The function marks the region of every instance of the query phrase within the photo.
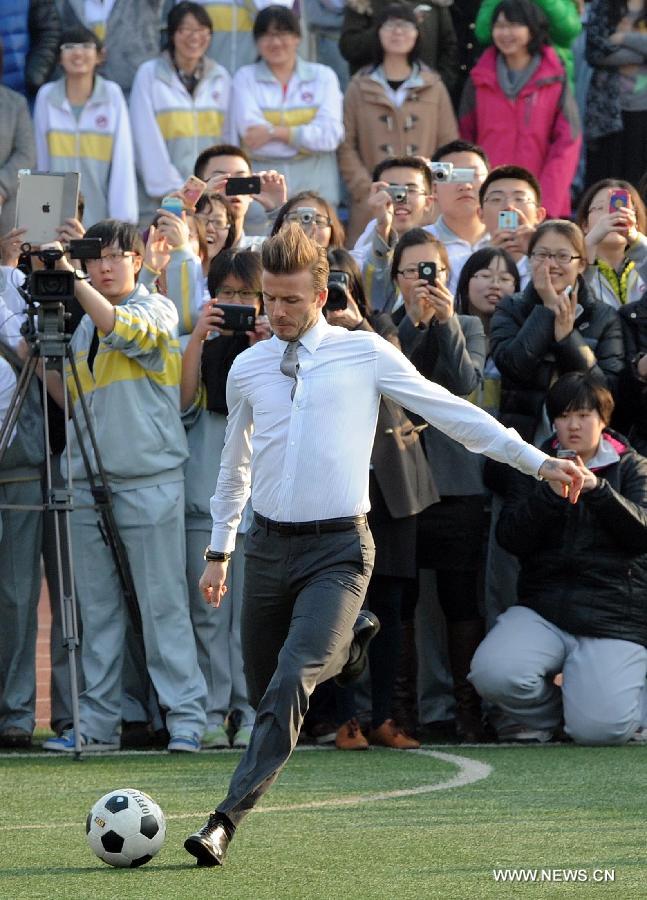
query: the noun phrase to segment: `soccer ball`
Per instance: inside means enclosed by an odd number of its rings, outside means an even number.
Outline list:
[[[165,838],[166,824],[163,812],[150,796],[136,789],[127,788],[112,791],[104,795],[94,804],[86,819],[86,834],[89,845],[96,855],[107,864],[118,867],[137,867],[145,864],[160,850]]]

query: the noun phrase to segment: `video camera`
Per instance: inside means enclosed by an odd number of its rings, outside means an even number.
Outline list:
[[[55,263],[68,253],[74,259],[84,260],[101,258],[101,239],[79,239],[70,241],[67,249],[62,250],[51,248],[32,250],[32,246],[28,243],[21,245],[21,254],[25,257],[37,257],[44,264],[45,268],[32,270],[24,287],[31,301],[36,302],[41,306],[66,305],[71,304],[75,295],[75,276],[73,272],[55,270]]]

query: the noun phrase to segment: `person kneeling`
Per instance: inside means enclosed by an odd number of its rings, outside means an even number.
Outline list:
[[[545,406],[556,432],[543,448],[552,455],[573,450],[586,473],[580,500],[575,506],[550,485],[515,473],[496,531],[500,545],[520,558],[519,602],[502,614],[473,657],[470,679],[480,694],[521,722],[544,733],[548,741],[563,721],[564,730],[577,744],[610,745],[626,743],[642,731],[647,665],[647,460],[634,451],[624,437],[608,428],[614,404],[610,392],[587,373],[569,373],[560,378],[549,392]],[[563,673],[562,688],[554,684],[554,676]]]

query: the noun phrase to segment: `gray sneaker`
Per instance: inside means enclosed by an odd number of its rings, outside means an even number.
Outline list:
[[[245,749],[248,747],[251,737],[253,726],[249,725],[240,727],[233,738],[232,747],[239,749]]]
[[[225,749],[231,746],[229,737],[223,723],[207,730],[202,739],[202,745],[203,749]]]
[[[75,734],[73,729],[68,729],[59,737],[54,737],[45,741],[42,746],[44,751],[57,752],[75,752]],[[93,739],[81,734],[80,739],[81,750],[83,753],[94,752],[102,752],[120,750],[120,745],[118,741],[108,742],[104,742]]]

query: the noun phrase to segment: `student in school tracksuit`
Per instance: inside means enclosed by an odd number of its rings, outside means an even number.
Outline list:
[[[134,286],[134,278],[140,266],[144,247],[134,226],[107,220],[91,228],[86,235],[102,239],[102,260],[87,263],[96,292],[83,285],[76,288],[79,300],[88,313],[75,331],[72,344],[102,459],[113,492],[115,517],[130,560],[142,621],[147,667],[161,707],[165,708],[170,750],[197,751],[205,723],[205,682],[197,664],[196,648],[189,615],[185,568],[183,467],[188,449],[179,411],[181,353],[176,335],[178,318],[173,303],[164,296],[150,293],[143,285]],[[82,509],[91,502],[77,440],[72,441],[72,473],[76,483],[73,531],[75,575],[83,626],[82,658],[86,687],[81,697],[81,729],[84,751],[118,746],[118,727],[121,720],[121,672],[128,619],[110,550],[104,545],[93,509]],[[45,743],[45,750],[74,750],[74,735],[69,732]],[[114,326],[105,331],[100,327],[107,307],[98,300],[97,292],[114,307]],[[78,407],[79,397],[67,377],[73,403]]]
[[[219,0],[219,2],[201,2],[211,21],[213,29],[208,55],[222,64],[232,76],[241,66],[251,64],[256,60],[257,53],[252,32],[254,18],[258,11],[269,5],[280,5],[290,8],[293,4],[293,0]]]
[[[209,18],[199,5],[182,3],[170,11],[168,35],[169,48],[156,58],[143,63],[135,76],[130,97],[130,111],[137,167],[151,209],[156,209],[163,194],[179,189],[192,172],[196,157],[207,147],[230,139],[228,116],[230,101],[231,78],[225,68],[205,55],[210,40],[211,26]],[[187,18],[191,26],[205,30],[203,54],[198,62],[191,62],[182,55],[180,48],[184,37],[182,33]],[[176,10],[182,11],[188,5],[202,18],[196,19],[192,13],[173,17]],[[181,67],[194,66],[190,74]]]
[[[301,39],[298,18],[289,10],[274,6],[259,12],[254,25],[254,35],[261,61],[238,70],[233,79],[232,108],[234,142],[244,147],[254,161],[254,170],[275,169],[286,177],[289,196],[305,190],[315,190],[335,205],[339,202],[339,176],[335,151],[344,138],[342,97],[337,76],[328,66],[304,61],[297,56],[297,48]],[[277,57],[275,34],[282,35],[283,56]]]
[[[85,201],[84,224],[88,226],[109,217],[137,223],[138,209],[133,142],[127,105],[120,86],[95,74],[102,57],[100,40],[85,28],[63,33],[59,50],[61,63],[66,75],[57,81],[45,84],[38,92],[34,110],[34,126],[38,168],[44,171],[81,172],[80,188]]]

